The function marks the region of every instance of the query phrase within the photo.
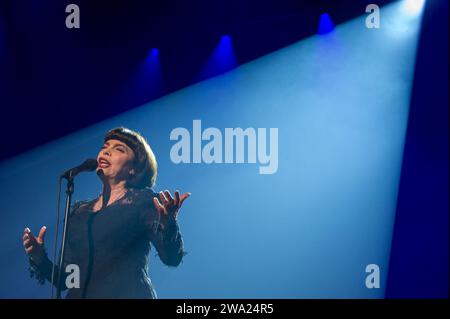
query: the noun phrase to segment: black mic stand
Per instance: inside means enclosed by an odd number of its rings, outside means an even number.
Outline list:
[[[74,178],[72,175],[72,171],[66,176],[62,176],[67,180],[66,191],[66,203],[64,217],[61,248],[60,255],[60,259],[57,279],[57,289],[56,298],[61,300],[61,287],[62,283],[61,283],[64,261],[64,257],[66,240],[68,223],[69,215],[70,212],[72,195],[74,191]]]

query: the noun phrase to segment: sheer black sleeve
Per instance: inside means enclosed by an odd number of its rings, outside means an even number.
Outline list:
[[[46,280],[51,283],[53,278],[54,287],[58,287],[59,282],[58,281],[59,265],[57,265],[53,268],[53,263],[48,256],[46,247],[44,247],[44,256],[38,265],[32,258],[28,257],[29,269],[29,273],[31,278],[35,278],[39,284],[43,285]],[[87,203],[84,201],[80,201],[72,205],[71,212],[72,216],[81,206]],[[66,246],[65,259],[65,265],[68,264],[67,260],[70,260],[70,250],[68,246]],[[64,283],[66,279],[68,274],[63,271],[61,277],[61,283]],[[61,284],[61,290],[63,291],[67,289],[66,284]]]
[[[161,260],[165,265],[175,267],[179,265],[184,257],[187,253],[184,250],[184,244],[178,222],[175,218],[171,217],[160,216],[156,209],[153,202],[153,198],[159,195],[148,188],[144,193],[145,199],[141,202],[143,203],[141,219],[144,226],[148,238],[156,249]]]
[[[44,284],[46,280],[51,283],[52,281],[52,272],[54,277],[53,283],[55,287],[58,287],[58,276],[59,266],[56,266],[53,274],[53,262],[48,258],[47,253],[39,264],[35,263],[30,257],[29,260],[29,267],[30,277],[37,280],[39,284]],[[61,278],[61,283],[65,282],[67,275],[64,271]],[[60,289],[63,291],[67,289],[66,285],[62,284]]]

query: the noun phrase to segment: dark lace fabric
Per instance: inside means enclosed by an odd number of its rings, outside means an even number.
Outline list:
[[[153,197],[158,196],[150,189],[138,190],[130,189],[124,197],[97,212],[92,212],[96,200],[78,202],[72,206],[69,222],[66,245],[64,269],[70,264],[77,264],[80,270],[80,288],[69,288],[65,298],[157,298],[156,294],[149,276],[147,270],[151,245],[155,247],[162,262],[168,266],[178,266],[186,253],[183,248],[183,242],[177,220],[172,217],[160,216],[157,212],[153,203]],[[52,273],[52,263],[47,256],[38,266],[30,259],[30,275],[40,282],[51,281]],[[61,290],[67,289],[65,282],[68,274],[64,272],[61,282]],[[55,286],[59,285],[57,279],[58,267],[55,267]]]

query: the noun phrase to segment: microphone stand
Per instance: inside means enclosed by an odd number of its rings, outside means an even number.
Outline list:
[[[57,289],[56,298],[61,299],[61,283],[64,261],[65,247],[67,234],[68,222],[71,204],[72,195],[74,191],[74,177],[71,172],[66,176],[62,177],[67,179],[66,192],[66,203],[64,217],[61,248],[59,266],[57,280]]]

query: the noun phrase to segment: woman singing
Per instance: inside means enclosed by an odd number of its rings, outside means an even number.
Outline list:
[[[182,238],[178,226],[177,215],[183,202],[190,194],[186,193],[182,195],[177,191],[173,195],[167,190],[158,194],[152,191],[157,175],[157,163],[151,148],[140,134],[125,128],[116,128],[106,134],[103,146],[97,157],[98,166],[96,171],[103,184],[102,193],[94,200],[77,202],[73,206],[70,213],[66,242],[65,257],[61,283],[57,282],[58,266],[54,272],[54,286],[60,284],[61,290],[69,289],[65,298],[157,298],[147,271],[147,267],[151,244],[155,247],[162,262],[169,266],[178,266],[185,254]],[[47,229],[44,225],[36,238],[31,232],[29,228],[25,228],[23,236],[23,245],[29,257],[31,275],[37,277],[40,283],[44,283],[45,279],[51,282],[53,263],[49,260],[44,247],[44,236]],[[64,271],[69,263],[79,266],[79,288],[67,288],[66,281],[69,274]]]

